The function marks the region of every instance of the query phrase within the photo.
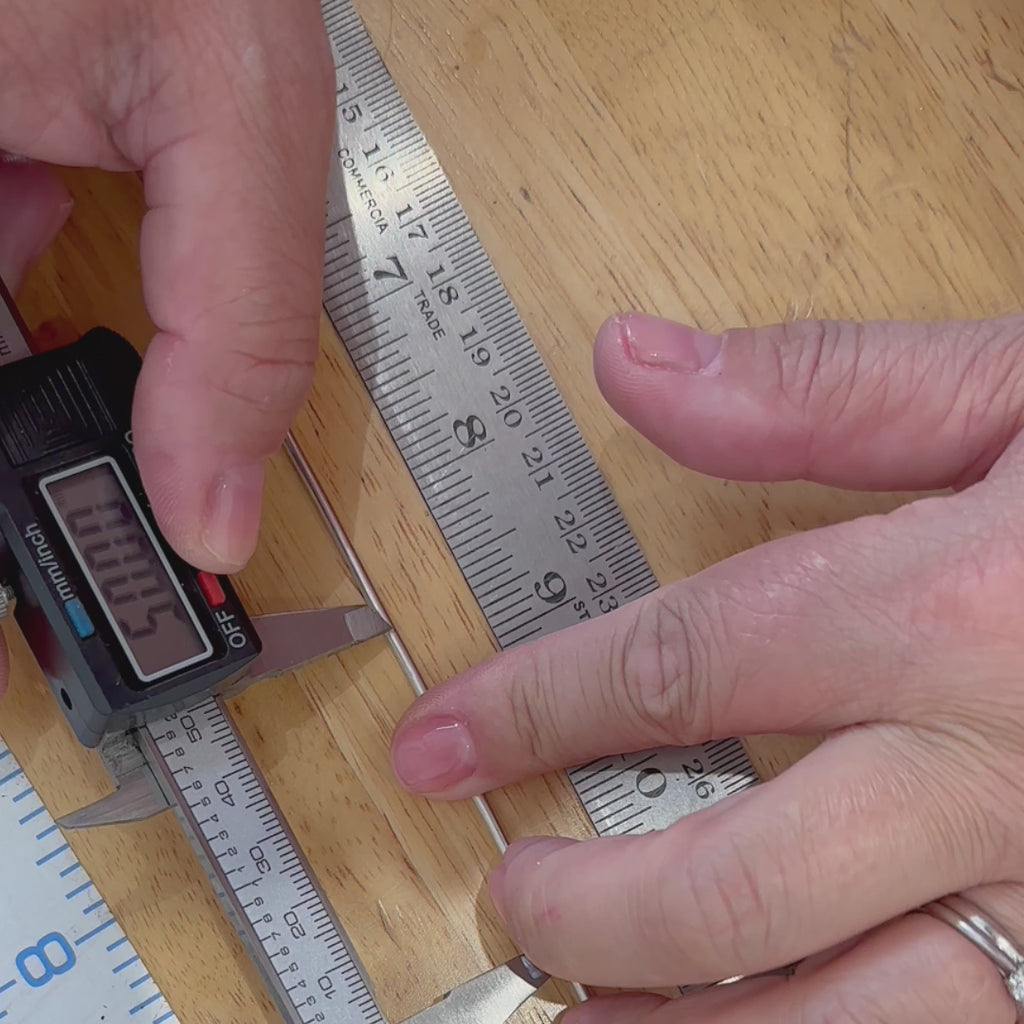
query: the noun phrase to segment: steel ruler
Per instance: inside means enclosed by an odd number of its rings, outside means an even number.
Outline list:
[[[325,265],[325,306],[502,649],[611,611],[657,588],[654,576],[558,390],[433,153],[348,0],[323,0],[322,7],[337,60],[339,150],[331,185]],[[756,776],[740,742],[728,740],[699,747],[604,758],[570,772],[570,779],[599,834],[636,833],[665,826],[690,812],[755,783]]]
[[[656,580],[567,408],[424,137],[388,74],[349,0],[322,0],[323,13],[336,56],[339,144],[329,196],[324,304],[502,649],[610,611],[655,589]],[[156,771],[167,802],[175,807],[233,922],[290,1024],[375,1024],[383,1020],[358,960],[220,702],[212,701],[140,732],[142,753]],[[31,832],[3,820],[2,850],[21,866],[28,909],[10,918],[10,965],[0,981],[0,1018],[49,1024],[96,1019],[119,1024],[147,1019],[116,1001],[136,986],[155,996],[153,1022],[174,1020],[144,969],[85,963],[91,948],[77,948],[76,907],[62,876],[44,872],[32,845],[52,821]],[[599,834],[638,833],[667,825],[757,781],[741,743],[725,742],[604,758],[568,773]],[[127,952],[112,916],[93,889],[95,922],[111,921],[103,953]],[[44,899],[66,911],[40,936],[30,907]],[[17,325],[0,322],[0,364],[19,356]],[[48,999],[45,1012],[33,1012],[28,996]],[[84,994],[70,988],[76,978],[91,979]]]

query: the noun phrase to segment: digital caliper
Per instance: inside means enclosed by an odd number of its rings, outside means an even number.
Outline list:
[[[229,685],[261,652],[261,641],[228,579],[190,568],[159,538],[133,456],[130,422],[132,396],[141,361],[134,348],[117,334],[97,328],[72,345],[17,362],[0,370],[0,576],[16,594],[14,616],[80,742],[93,747],[108,733],[141,724]]]
[[[95,329],[68,347],[34,355],[8,293],[0,292],[0,616],[11,610],[78,740],[98,750],[117,788],[107,797],[39,830],[34,824],[45,809],[22,811],[18,805],[33,789],[0,790],[5,858],[28,866],[27,892],[0,893],[6,933],[0,937],[0,1019],[65,1020],[70,1006],[122,1006],[127,1019],[144,1009],[162,1023],[173,1017],[145,972],[119,986],[127,937],[105,939],[98,948],[117,955],[111,970],[81,945],[116,928],[101,899],[86,904],[93,923],[84,928],[72,900],[92,890],[79,874],[63,897],[41,871],[59,865],[58,886],[67,873],[83,871],[56,830],[134,821],[174,808],[224,907],[288,1024],[323,1019],[342,988],[362,994],[352,1017],[346,1009],[338,1020],[375,1024],[379,1019],[356,956],[223,704],[224,695],[390,630],[376,609],[364,606],[249,617],[227,578],[195,570],[176,555],[161,535],[143,489],[132,446],[131,409],[142,359],[127,341],[109,330]],[[15,785],[23,773],[0,743],[0,785]],[[288,958],[282,956],[280,935],[287,935]],[[35,843],[55,844],[40,855]]]

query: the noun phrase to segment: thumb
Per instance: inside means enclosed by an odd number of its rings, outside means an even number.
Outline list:
[[[733,479],[780,480],[800,478],[857,489],[929,489],[969,484],[985,474],[1023,424],[1024,388],[1020,367],[1024,314],[981,322],[914,323],[809,321],[708,335],[683,325],[639,314],[611,318],[598,333],[594,367],[605,398],[628,422],[678,461],[698,471]]]
[[[186,52],[162,54],[175,67],[124,130],[121,146],[144,169],[148,207],[140,242],[145,300],[158,332],[147,353],[136,395],[133,428],[141,476],[163,532],[183,557],[200,569],[235,572],[249,560],[258,538],[265,460],[278,448],[307,392],[316,355],[320,313],[328,159],[332,134],[332,63],[318,4],[307,1],[293,4],[211,4],[181,28],[204,37],[183,43]]]

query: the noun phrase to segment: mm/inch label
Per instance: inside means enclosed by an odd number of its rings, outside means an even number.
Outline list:
[[[5,1024],[175,1024],[178,1020],[7,747],[0,740],[0,863],[9,881],[0,890],[0,1019]]]
[[[178,812],[238,932],[286,1021],[308,1024],[385,1024],[362,968],[321,889],[220,701],[212,697],[189,711],[169,716],[143,734],[157,753],[151,760],[164,771],[163,783],[175,793]]]
[[[339,145],[328,206],[324,304],[502,649],[609,612],[657,588],[656,580],[586,444],[433,153],[408,110],[348,0],[323,0],[322,7],[336,56]],[[570,773],[570,779],[600,834],[636,833],[662,827],[758,781],[741,743],[728,739],[693,749],[672,749],[601,760]]]

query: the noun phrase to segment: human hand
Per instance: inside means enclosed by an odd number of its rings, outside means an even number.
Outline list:
[[[317,0],[0,0],[0,150],[49,163],[144,171],[147,212],[141,229],[140,256],[146,304],[158,331],[149,348],[137,390],[133,429],[140,472],[162,532],[184,558],[199,568],[230,573],[245,565],[257,542],[265,459],[278,447],[310,383],[317,344],[328,162],[333,129],[333,67]],[[42,168],[5,165],[0,172],[0,269],[10,284],[41,251],[67,214],[67,194]]]
[[[994,965],[949,926],[911,911],[942,895],[963,891],[1021,941],[1024,935],[1024,633],[1024,317],[943,325],[805,323],[712,337],[635,314],[608,321],[599,334],[594,363],[601,388],[616,411],[677,460],[701,471],[735,479],[806,479],[860,489],[957,489],[950,496],[928,496],[896,511],[773,541],[594,621],[511,651],[440,686],[415,703],[396,730],[391,757],[398,778],[414,793],[460,799],[533,775],[615,753],[762,733],[827,734],[824,744],[779,777],[681,821],[662,833],[581,842],[551,838],[515,843],[490,880],[490,893],[517,944],[537,965],[561,978],[625,989],[687,985],[764,972],[809,957],[793,978],[758,978],[673,1001],[639,993],[594,1000],[568,1011],[565,1024],[918,1024],[1010,1024],[1015,1012]]]

